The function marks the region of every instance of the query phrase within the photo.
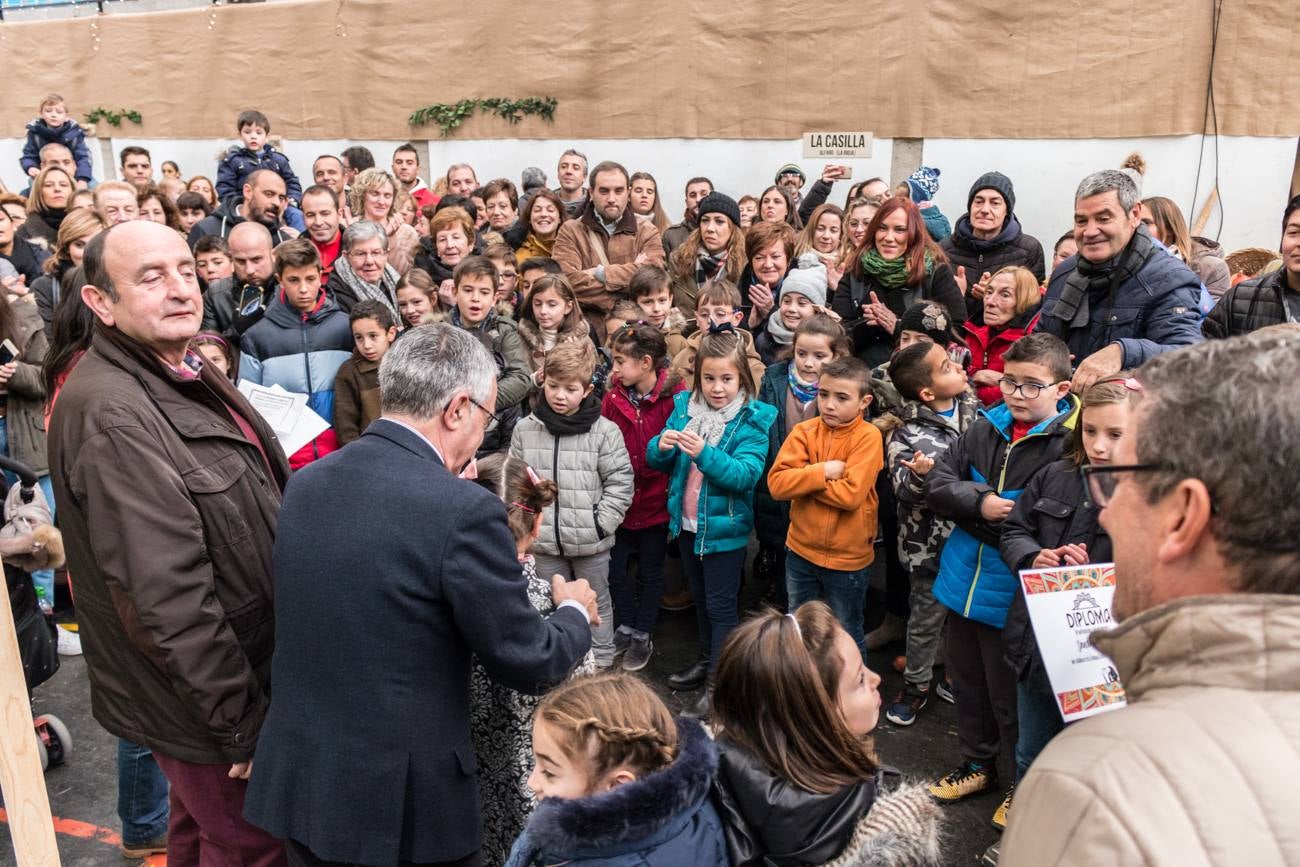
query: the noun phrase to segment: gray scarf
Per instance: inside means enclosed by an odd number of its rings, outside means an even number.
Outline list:
[[[1100,315],[1107,316],[1119,288],[1141,269],[1156,247],[1145,225],[1140,225],[1128,245],[1114,257],[1101,263],[1093,263],[1079,254],[1075,270],[1068,277],[1051,315],[1071,328],[1086,327],[1092,320],[1091,305],[1105,300],[1108,306]]]
[[[333,270],[353,292],[358,301],[371,300],[378,301],[387,307],[397,322],[403,321],[395,301],[395,289],[400,275],[391,265],[386,265],[379,284],[372,284],[359,277],[353,270],[344,255],[340,255],[334,262]]]
[[[729,422],[734,419],[747,402],[747,394],[742,390],[725,406],[720,409],[714,409],[701,396],[693,395],[687,406],[688,422],[683,430],[695,432],[700,435],[707,445],[717,446]]]

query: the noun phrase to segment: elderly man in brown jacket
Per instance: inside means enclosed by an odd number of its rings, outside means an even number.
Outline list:
[[[1016,794],[1001,854],[1002,867],[1073,865],[1176,867],[1300,864],[1300,747],[1300,504],[1295,446],[1300,433],[1300,330],[1284,327],[1159,355],[1139,369],[1129,430],[1114,451],[1114,463],[1092,469],[1088,492],[1113,543],[1117,582],[1113,608],[1121,626],[1093,636],[1094,644],[1112,658],[1127,692],[1128,706],[1072,724],[1038,756]]]
[[[289,469],[274,434],[223,375],[186,347],[200,325],[202,303],[192,255],[183,240],[165,226],[141,221],[119,224],[98,235],[86,248],[83,300],[96,317],[91,347],[70,375],[55,405],[49,435],[51,475],[75,587],[94,718],[112,734],[150,748],[172,788],[167,863],[179,865],[236,864],[261,867],[285,864],[284,846],[241,818],[243,799],[259,732],[270,700],[270,667],[274,641],[271,559],[277,512]]]
[[[628,283],[638,268],[645,264],[664,265],[665,253],[659,231],[651,221],[638,219],[629,205],[629,175],[621,164],[606,161],[598,164],[590,174],[590,200],[580,216],[563,224],[557,234],[552,253],[572,285],[583,310],[602,343],[605,337],[604,320],[618,298],[627,296]]]

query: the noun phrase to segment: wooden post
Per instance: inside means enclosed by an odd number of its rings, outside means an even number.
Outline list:
[[[1198,236],[1203,234],[1219,198],[1218,186],[1216,185],[1212,190],[1205,203],[1201,209],[1191,230],[1191,236]]]
[[[44,777],[38,753],[30,702],[18,648],[14,619],[7,591],[0,594],[0,783],[17,865],[24,867],[58,867],[60,861]]]

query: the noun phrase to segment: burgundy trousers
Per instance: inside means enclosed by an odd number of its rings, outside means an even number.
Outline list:
[[[247,822],[242,814],[248,781],[228,778],[229,764],[215,765],[189,763],[154,752],[154,758],[170,784],[170,817],[168,827],[167,867],[288,867],[283,843]]]

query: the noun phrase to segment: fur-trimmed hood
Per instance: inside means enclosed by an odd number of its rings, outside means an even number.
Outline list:
[[[709,796],[718,761],[716,748],[697,721],[680,717],[678,721],[679,755],[670,767],[609,791],[581,799],[544,799],[537,807],[513,849],[506,867],[525,867],[529,865],[651,865],[669,867],[688,865],[727,865],[726,847],[721,824]]]
[[[929,867],[940,864],[942,851],[941,809],[934,801],[923,784],[914,783],[904,785],[893,791],[878,794],[870,810],[858,823],[853,835],[844,851],[823,867]]]
[[[688,324],[685,316],[678,307],[674,306],[669,311],[661,329],[666,334],[670,333],[685,334]]]

